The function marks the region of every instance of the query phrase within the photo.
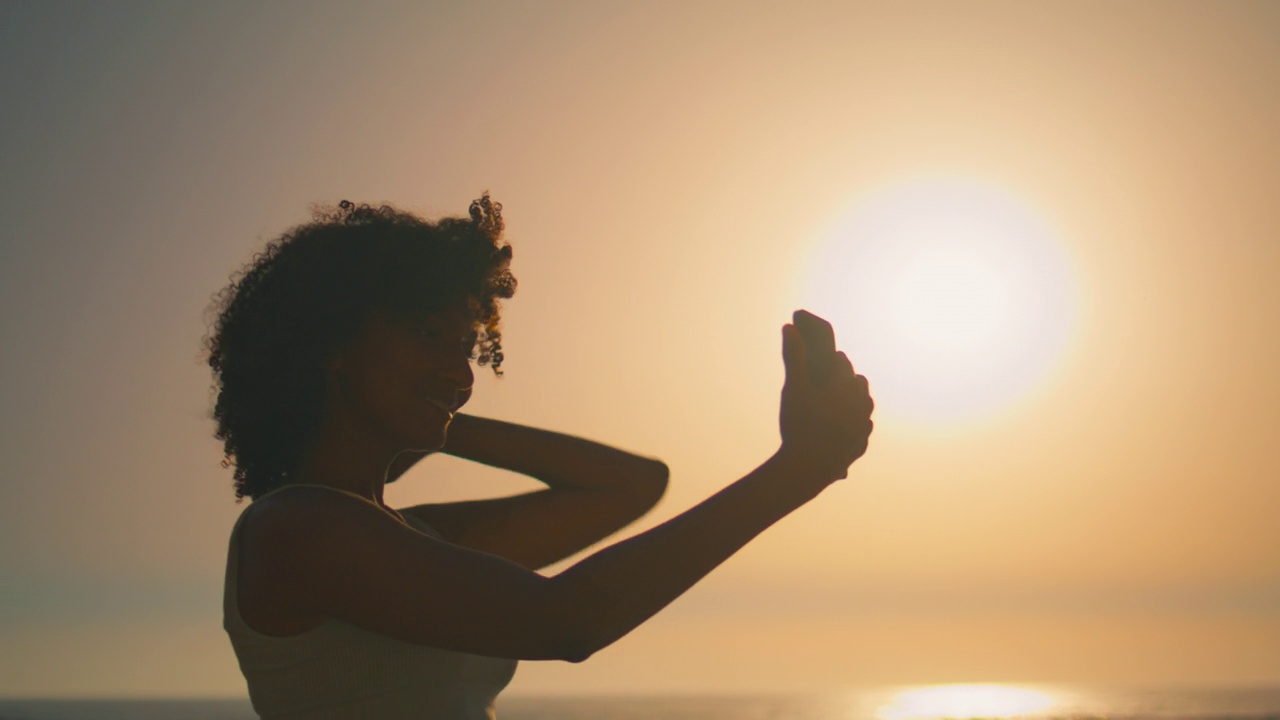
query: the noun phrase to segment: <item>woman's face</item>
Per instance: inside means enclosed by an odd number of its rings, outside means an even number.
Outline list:
[[[335,372],[340,394],[336,401],[342,403],[355,421],[388,438],[398,449],[434,451],[443,446],[451,416],[469,399],[474,378],[470,358],[477,337],[474,316],[465,304],[452,310],[413,320],[398,321],[379,313],[374,316],[346,353],[342,354]]]

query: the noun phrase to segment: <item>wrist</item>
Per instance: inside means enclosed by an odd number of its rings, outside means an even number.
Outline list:
[[[806,454],[787,447],[781,447],[764,463],[776,471],[780,477],[785,478],[783,485],[802,496],[806,502],[816,496],[824,489],[838,478],[836,473],[816,462]]]

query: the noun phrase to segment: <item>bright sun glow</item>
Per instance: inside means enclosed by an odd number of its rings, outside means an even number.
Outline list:
[[[903,270],[889,299],[895,322],[906,336],[923,351],[960,352],[983,346],[998,338],[998,333],[1007,321],[1007,290],[998,272],[980,258],[971,257],[956,249],[939,249],[923,254],[913,265]]]
[[[1033,689],[999,685],[939,685],[908,690],[896,695],[889,704],[882,706],[876,713],[877,720],[921,720],[979,718],[1007,718],[1042,713],[1054,705],[1052,696]]]
[[[925,423],[953,423],[1003,409],[1030,391],[1056,366],[1069,339],[1074,312],[1075,295],[1070,263],[1050,228],[1022,202],[998,188],[962,180],[929,180],[897,186],[864,200],[837,220],[816,249],[804,285],[803,306],[831,320],[840,346],[871,383],[879,415],[894,414]]]

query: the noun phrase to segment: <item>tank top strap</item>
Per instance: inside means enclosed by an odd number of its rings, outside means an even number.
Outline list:
[[[358,499],[363,502],[367,503],[391,515],[403,523],[408,524],[406,518],[397,511],[379,504],[364,496],[354,492],[327,485],[315,483],[290,483],[271,490],[255,499],[255,502],[276,493],[291,487],[320,487],[342,493]]]

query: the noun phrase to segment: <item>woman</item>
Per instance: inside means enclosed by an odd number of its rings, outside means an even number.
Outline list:
[[[865,380],[833,346],[808,348],[794,324],[783,326],[784,383],[780,415],[781,444],[758,468],[684,514],[594,554],[551,578],[535,572],[625,527],[653,507],[665,492],[668,472],[664,463],[571,436],[457,413],[472,394],[472,360],[501,376],[499,301],[515,294],[500,207],[486,195],[471,204],[469,216],[426,221],[407,212],[344,203],[274,240],[216,299],[217,321],[207,345],[218,392],[214,414],[238,498],[251,497],[230,535],[223,618],[256,711],[264,718],[494,718],[494,698],[512,679],[518,659],[583,661],[654,615],[771,524],[816,496],[865,451],[873,406]],[[530,475],[549,487],[513,497],[392,509],[383,500],[383,487],[431,452],[443,452]],[[807,374],[806,354],[835,364],[835,374],[819,388]]]

